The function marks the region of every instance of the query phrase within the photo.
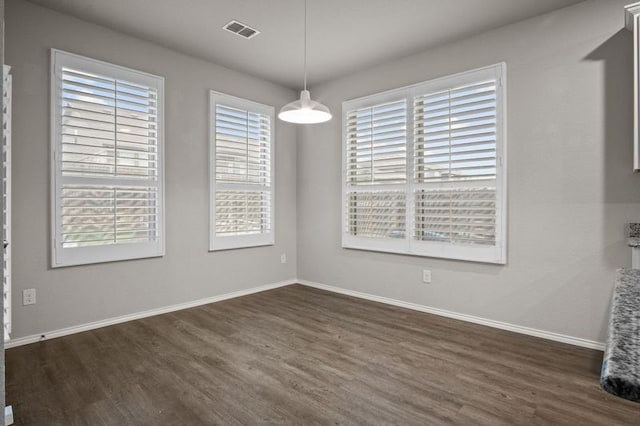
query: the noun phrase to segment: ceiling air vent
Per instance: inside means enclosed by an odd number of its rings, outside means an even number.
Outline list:
[[[232,20],[223,27],[223,29],[247,39],[251,39],[261,32],[248,26],[236,20]]]

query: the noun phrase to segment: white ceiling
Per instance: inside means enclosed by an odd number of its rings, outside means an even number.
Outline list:
[[[189,54],[299,90],[302,84],[303,62],[303,0],[29,0],[35,3]],[[438,45],[577,3],[581,0],[308,0],[308,63],[309,86]],[[236,19],[262,32],[256,38],[245,40],[220,28],[232,19]]]

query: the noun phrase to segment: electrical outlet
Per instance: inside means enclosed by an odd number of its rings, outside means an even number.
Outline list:
[[[281,254],[281,255],[280,259],[282,264],[285,264],[287,262],[286,255],[287,254]]]
[[[36,304],[36,291],[35,287],[30,289],[24,289],[23,292],[23,305],[31,305]]]
[[[431,271],[429,270],[424,269],[423,272],[423,282],[426,283],[431,283]]]

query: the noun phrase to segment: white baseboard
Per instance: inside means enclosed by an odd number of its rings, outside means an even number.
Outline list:
[[[307,286],[368,300],[469,322],[518,333],[597,350],[604,350],[604,343],[542,330],[522,326],[436,308],[346,289],[302,279],[293,279],[201,299],[107,319],[56,330],[45,331],[37,334],[8,340],[4,342],[6,349],[86,331],[143,318],[190,308],[252,294],[298,283]]]
[[[311,281],[298,279],[297,283],[307,286],[355,297],[391,305],[441,316],[451,318],[500,329],[560,342],[591,349],[604,350],[605,346],[604,343],[542,330],[522,326],[469,315],[431,307],[384,297],[355,291]]]
[[[11,405],[5,407],[4,425],[7,426],[13,425],[14,421],[13,411]]]
[[[5,342],[4,347],[7,349],[41,341],[86,331],[92,330],[103,327],[162,314],[190,308],[261,292],[297,283],[297,280],[293,279],[284,281],[273,283],[233,292],[216,296],[209,297],[187,302],[144,311],[79,325],[56,330],[44,331],[38,334],[11,339]]]

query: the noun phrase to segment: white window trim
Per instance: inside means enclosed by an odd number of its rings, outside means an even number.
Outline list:
[[[164,77],[154,75],[56,49],[51,49],[50,93],[51,129],[51,154],[50,158],[51,170],[51,257],[52,268],[60,267],[165,256],[165,233],[164,208],[165,204],[164,181]],[[158,104],[157,120],[158,140],[157,150],[158,174],[157,185],[159,197],[158,210],[158,241],[148,243],[134,243],[68,248],[63,248],[61,240],[60,205],[62,182],[61,157],[58,153],[61,146],[61,127],[62,105],[58,101],[61,96],[61,88],[57,83],[63,65],[77,69],[156,88]],[[105,179],[105,184],[113,184],[111,180]]]
[[[209,251],[215,251],[265,246],[275,245],[275,217],[276,213],[275,206],[275,111],[274,107],[234,96],[210,90],[209,105],[209,177],[210,197],[209,208]],[[215,145],[216,125],[215,112],[217,103],[222,103],[227,106],[251,111],[269,116],[270,120],[271,138],[270,137],[271,151],[270,165],[271,171],[269,191],[270,195],[270,232],[252,235],[230,236],[216,236],[215,224],[216,220],[215,196],[217,188],[226,189],[242,189],[243,184],[225,184],[216,182],[216,172],[215,167],[216,161]],[[247,185],[257,189],[258,185]]]
[[[495,65],[479,68],[363,97],[345,101],[342,106],[342,188],[341,231],[343,248],[385,252],[410,255],[498,264],[506,264],[507,258],[507,165],[506,66],[504,62]],[[496,162],[496,245],[491,247],[467,245],[458,245],[439,242],[417,241],[412,238],[415,216],[413,193],[416,186],[413,174],[414,169],[413,148],[414,144],[413,125],[413,98],[422,94],[435,92],[475,82],[480,78],[496,78],[499,87],[497,91]],[[407,180],[406,184],[363,186],[350,186],[347,182],[347,137],[346,126],[349,111],[405,98],[407,103]],[[374,188],[378,190],[406,190],[406,227],[404,239],[382,239],[354,236],[349,234],[348,229],[346,194],[351,190],[359,188],[365,190]]]

